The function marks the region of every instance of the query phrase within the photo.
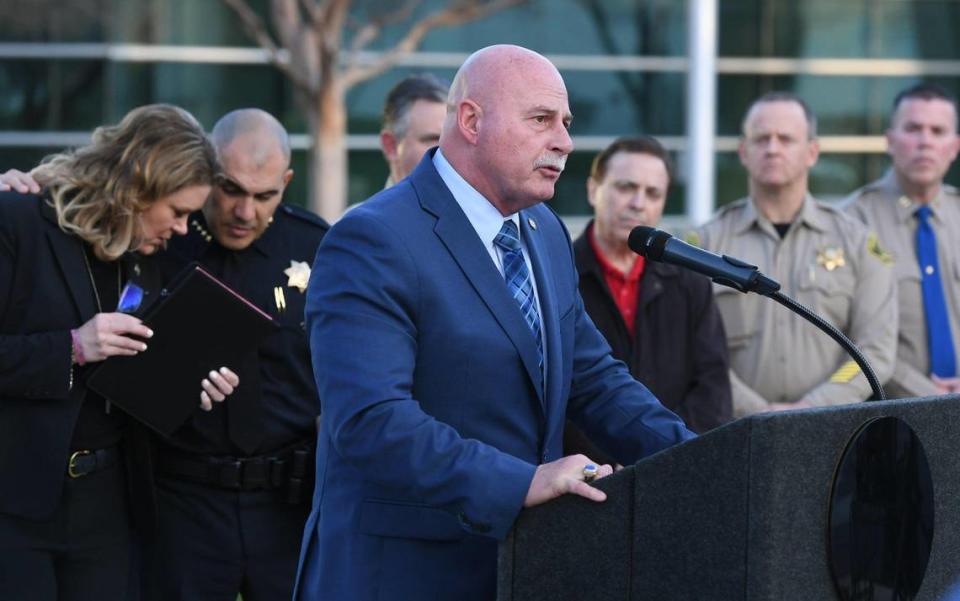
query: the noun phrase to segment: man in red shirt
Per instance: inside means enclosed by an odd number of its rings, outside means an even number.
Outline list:
[[[658,140],[646,136],[617,139],[595,158],[587,184],[588,199],[594,210],[594,218],[574,244],[581,293],[588,313],[611,346],[615,357],[625,362],[634,377],[644,383],[664,405],[682,417],[693,431],[703,432],[730,420],[732,415],[727,353],[722,321],[713,300],[710,282],[706,278],[674,266],[646,261],[628,248],[630,230],[639,225],[657,227],[664,210],[672,172],[669,156]],[[568,452],[581,452],[589,448],[582,434],[567,426]]]

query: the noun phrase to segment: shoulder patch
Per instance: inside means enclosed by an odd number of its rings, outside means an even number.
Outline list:
[[[869,253],[885,264],[894,264],[894,257],[880,245],[878,235],[872,232],[868,235],[867,244],[867,249]]]
[[[331,227],[323,218],[308,210],[292,205],[281,203],[278,208],[278,210],[291,217],[303,222],[318,226],[326,230]]]

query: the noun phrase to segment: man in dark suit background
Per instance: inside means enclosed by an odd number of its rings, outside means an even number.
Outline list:
[[[656,227],[662,219],[672,175],[670,156],[656,139],[646,136],[618,138],[595,157],[587,184],[588,199],[596,215],[573,245],[581,292],[587,313],[612,347],[613,356],[625,362],[635,378],[644,383],[667,408],[681,416],[690,428],[700,434],[733,419],[725,335],[721,318],[713,299],[710,280],[700,275],[668,264],[646,261],[627,246],[631,229],[641,225]],[[573,425],[567,431],[566,451],[590,454],[593,447]]]
[[[474,53],[462,66],[453,82],[439,150],[428,152],[412,175],[351,211],[331,229],[317,253],[307,297],[307,324],[319,394],[323,401],[313,510],[306,526],[295,599],[489,599],[494,598],[497,544],[507,533],[522,507],[541,504],[566,493],[602,502],[606,496],[583,480],[588,456],[562,456],[562,428],[568,415],[617,461],[626,464],[694,436],[609,354],[609,347],[587,317],[579,293],[568,234],[558,216],[541,203],[550,198],[573,145],[568,130],[571,119],[565,86],[554,65],[538,54],[516,46],[493,46]],[[599,476],[613,472],[609,465],[602,465]]]
[[[389,91],[384,104],[382,128],[380,134],[380,145],[390,170],[387,186],[392,185],[410,174],[420,161],[426,151],[437,145],[445,116],[448,84],[430,73],[418,73],[404,78]]]

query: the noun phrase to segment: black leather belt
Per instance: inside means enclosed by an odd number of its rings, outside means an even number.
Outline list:
[[[70,455],[67,468],[67,473],[69,477],[74,478],[82,477],[96,472],[115,467],[119,462],[120,452],[117,446],[107,448],[92,450],[79,450],[75,451]]]
[[[250,457],[219,456],[190,454],[167,447],[160,450],[157,463],[158,472],[166,476],[223,489],[241,491],[270,490],[297,484],[296,497],[300,497],[300,484],[312,475],[312,465],[315,443],[312,439],[269,454]]]

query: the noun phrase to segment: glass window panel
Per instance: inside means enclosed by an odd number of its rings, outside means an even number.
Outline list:
[[[421,50],[448,52],[469,52],[493,43],[508,42],[527,46],[546,53],[573,54],[609,54],[683,55],[685,46],[686,0],[648,0],[642,3],[631,0],[541,0],[493,14],[459,27],[435,29],[426,35]],[[141,0],[134,2],[114,1],[114,40],[141,43],[145,41],[162,44],[253,46],[233,12],[215,0]],[[381,36],[369,46],[373,49],[382,49],[394,45],[406,32],[414,21],[448,4],[447,0],[431,0],[422,4],[408,20],[386,26]],[[372,14],[380,16],[400,4],[382,0],[356,1],[351,12],[354,22],[364,22]],[[257,13],[269,21],[266,0],[253,0],[249,3]],[[77,2],[104,2],[108,0],[70,0]],[[348,41],[355,28],[349,28],[346,37]]]
[[[233,109],[247,107],[259,107],[277,116],[291,132],[298,133],[305,131],[304,120],[294,106],[289,87],[279,72],[270,66],[226,65],[171,63],[114,63],[111,68],[113,94],[111,96],[116,108],[112,111],[117,118],[136,106],[156,102],[166,102],[176,104],[190,111],[208,128],[222,115]]]
[[[255,46],[243,29],[239,17],[220,0],[113,0],[112,15],[113,41],[124,43],[149,43],[171,45],[225,46]],[[265,16],[269,14],[266,8],[269,0],[247,0],[248,4],[259,14]]]
[[[631,0],[540,0],[494,14],[458,27],[432,30],[423,40],[422,50],[446,52],[469,52],[494,43],[513,43],[529,47],[543,53],[601,55],[606,54],[681,55],[685,54],[686,0],[649,0],[642,2]],[[412,20],[386,29],[382,38],[370,47],[381,49],[396,44]],[[425,15],[449,3],[445,0],[431,0],[417,11],[415,18]],[[383,2],[377,0],[360,4],[361,8],[356,14],[364,14],[362,6],[382,7]]]
[[[819,136],[838,135],[866,136],[882,134],[887,128],[894,98],[902,90],[921,81],[939,84],[955,95],[960,91],[960,78],[952,77],[859,77],[785,76],[726,75],[718,77],[718,103],[717,130],[720,136],[739,135],[742,119],[751,102],[764,93],[771,91],[792,91],[808,102],[818,119]]]
[[[43,158],[51,154],[58,152],[63,149],[52,147],[48,148],[32,147],[6,147],[0,146],[0,173],[5,172],[10,169],[16,169],[26,172],[30,170],[41,162]]]
[[[654,135],[682,135],[685,128],[685,76],[680,73],[585,72],[572,70],[563,73],[570,98],[571,109],[574,116],[571,131],[576,136],[588,135],[616,136],[643,133]]]
[[[109,24],[107,9],[109,0],[3,0],[0,4],[0,21],[2,28],[0,35],[0,42],[97,42],[105,39]]]
[[[3,92],[0,96],[0,129],[19,130],[89,130],[102,122],[103,114],[106,64],[102,61],[79,60],[57,61],[33,60],[0,60],[0,88]]]
[[[960,18],[960,3],[954,0],[807,0],[798,3],[794,0],[720,0],[720,36],[719,49],[721,56],[809,57],[824,58],[910,58],[956,60],[960,46],[956,34],[956,24]]]

